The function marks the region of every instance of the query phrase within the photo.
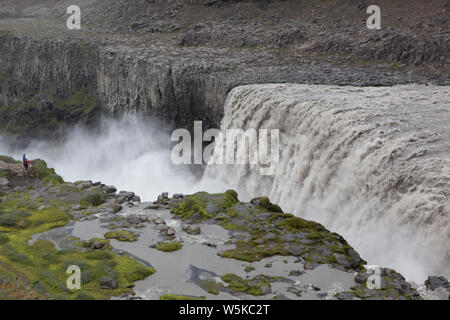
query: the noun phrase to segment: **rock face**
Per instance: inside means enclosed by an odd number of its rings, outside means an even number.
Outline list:
[[[112,279],[107,277],[103,277],[100,281],[100,287],[103,289],[116,289],[118,284],[117,280]]]
[[[203,119],[205,129],[219,125],[223,112],[223,106],[229,90],[241,84],[278,82],[369,85],[388,85],[396,83],[421,82],[449,83],[447,75],[438,73],[448,67],[448,38],[445,12],[436,11],[436,17],[421,19],[421,10],[411,15],[416,21],[413,27],[393,21],[384,21],[387,28],[375,33],[360,24],[365,9],[348,4],[348,18],[343,18],[333,11],[334,5],[331,0],[325,10],[310,11],[312,4],[296,4],[280,2],[242,4],[219,1],[198,4],[169,2],[163,4],[141,1],[131,1],[112,4],[103,0],[83,1],[84,26],[79,33],[68,32],[60,22],[42,24],[42,19],[57,20],[65,10],[64,3],[58,4],[51,11],[43,2],[23,1],[20,6],[9,0],[0,10],[0,36],[0,106],[0,122],[4,131],[17,137],[34,130],[39,136],[49,136],[62,127],[75,123],[91,123],[100,114],[116,115],[126,111],[138,111],[147,116],[161,120],[169,127],[190,127],[193,120]],[[386,61],[394,64],[390,69],[402,69],[399,65],[423,66],[437,68],[437,74],[429,75],[416,72],[389,70]],[[203,17],[195,26],[191,24],[193,10],[200,11]],[[353,65],[334,67],[329,65],[341,59],[352,61]],[[361,61],[376,64],[383,64],[383,68],[361,67]],[[430,29],[424,39],[420,31],[422,24]],[[317,20],[316,11],[328,16]],[[10,17],[28,17],[17,22]],[[16,24],[20,26],[21,34],[14,31]],[[414,1],[414,6],[420,7],[420,1]]]
[[[429,276],[427,280],[425,282],[426,287],[431,290],[433,291],[437,289],[438,288],[442,288],[440,287],[447,289],[450,293],[450,284],[446,278],[442,276],[438,277],[439,276]]]

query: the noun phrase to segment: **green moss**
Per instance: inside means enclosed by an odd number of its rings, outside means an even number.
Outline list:
[[[18,161],[9,156],[6,156],[0,155],[0,161],[2,161],[10,164],[14,164],[21,163],[21,161]]]
[[[155,246],[154,247],[155,249],[166,252],[171,252],[179,250],[183,247],[182,246],[181,242],[177,241],[172,241],[168,242],[160,242]]]
[[[86,207],[91,206],[98,206],[105,202],[105,201],[104,197],[102,193],[98,191],[95,191],[85,197],[81,199],[80,203],[81,205]]]
[[[238,200],[238,193],[234,190],[230,189],[226,191],[225,194],[232,196],[234,199]]]
[[[272,247],[266,246],[260,247],[250,246],[245,243],[238,243],[236,248],[227,250],[219,253],[219,255],[225,258],[231,258],[248,262],[252,262],[259,261],[266,257],[270,257],[276,255],[280,255],[285,256],[290,255],[289,251],[285,248],[281,246],[279,247]]]
[[[181,217],[186,218],[191,218],[194,214],[198,213],[202,219],[208,219],[214,217],[214,215],[209,213],[205,208],[205,205],[207,201],[206,195],[203,193],[195,193],[197,194],[187,196],[181,201],[172,209],[172,213]]]
[[[192,228],[190,225],[185,228],[185,232],[192,235],[197,235],[201,233],[201,231],[200,227],[197,227],[199,226]]]
[[[276,281],[276,278],[271,277],[263,275],[257,276],[251,279],[244,279],[234,274],[230,273],[220,277],[223,281],[228,283],[228,288],[234,292],[243,292],[250,295],[258,296],[262,295],[261,286],[270,286],[270,282]]]
[[[166,294],[161,296],[160,295],[160,300],[203,300],[207,298],[203,296],[199,297],[195,297],[182,295],[170,294]]]
[[[130,293],[134,282],[142,279],[154,273],[154,269],[143,265],[126,255],[116,256],[112,250],[107,239],[92,239],[88,241],[79,241],[74,243],[84,249],[57,250],[51,242],[44,240],[37,240],[33,245],[29,245],[29,241],[33,235],[42,233],[54,228],[65,226],[71,219],[68,213],[71,209],[72,204],[57,199],[45,201],[43,199],[31,200],[27,190],[23,192],[13,192],[4,197],[4,201],[0,205],[0,214],[4,219],[0,227],[0,235],[2,235],[0,242],[0,275],[4,269],[14,270],[14,276],[26,279],[29,283],[26,290],[23,294],[24,298],[34,292],[41,297],[47,299],[108,299],[112,294],[117,296],[123,293]],[[71,290],[67,289],[66,281],[69,276],[66,272],[68,265],[79,265],[82,270],[82,285],[81,290]],[[99,285],[100,279],[106,276],[116,279],[118,283],[118,289],[101,289]],[[89,249],[93,241],[102,241],[106,245],[100,250]],[[4,297],[16,298],[15,293],[8,291]],[[47,205],[47,209],[37,210],[43,204]],[[69,237],[69,241],[77,241],[77,238]]]
[[[5,234],[1,232],[0,233],[0,245],[2,245],[8,242],[9,240],[8,236]]]
[[[255,270],[256,269],[252,266],[246,266],[244,270],[246,272],[250,272]]]
[[[212,279],[209,279],[205,280],[200,280],[198,284],[200,287],[206,291],[211,294],[218,295],[222,289],[223,290],[225,288],[222,283],[218,283],[214,280]]]
[[[261,208],[266,209],[272,212],[277,212],[281,213],[283,212],[279,205],[271,203],[268,197],[256,197],[258,198],[253,198],[251,201],[251,203],[257,204],[257,206]]]
[[[117,230],[119,231],[114,231],[108,232],[103,236],[107,239],[115,239],[119,241],[124,241],[133,242],[137,241],[137,235],[127,230]]]
[[[321,225],[315,222],[306,220],[298,217],[293,217],[293,216],[289,218],[287,218],[282,220],[278,225],[283,227],[287,230],[293,233],[300,231],[318,232],[322,231],[326,231],[326,229]]]
[[[59,184],[64,183],[64,180],[60,176],[56,174],[54,169],[52,168],[48,168],[47,164],[44,160],[36,159],[31,162],[32,166],[31,168],[31,172],[38,178],[42,180],[47,183],[51,182],[55,184]]]

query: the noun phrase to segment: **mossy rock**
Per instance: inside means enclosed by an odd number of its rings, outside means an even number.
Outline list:
[[[228,190],[224,193],[227,194],[233,197],[234,199],[238,200],[238,194],[235,190],[231,189]]]
[[[181,242],[177,241],[172,241],[168,242],[160,242],[155,245],[151,246],[154,248],[160,251],[169,252],[173,252],[182,249],[182,245]]]
[[[185,228],[185,232],[192,235],[197,235],[201,233],[201,231],[200,227],[196,226],[198,227],[192,227],[189,225]]]
[[[244,279],[234,274],[230,273],[220,277],[223,281],[228,283],[228,289],[232,290],[232,292],[242,292],[250,295],[259,296],[264,295],[270,292],[271,287],[270,283],[276,280],[276,278],[271,277],[263,275],[259,275],[251,279]]]
[[[93,206],[98,206],[105,202],[105,195],[102,193],[98,191],[95,191],[85,197],[81,199],[80,203],[81,205],[86,207]]]
[[[108,232],[103,236],[107,239],[115,239],[119,241],[135,242],[137,239],[138,238],[136,234],[127,230],[119,230],[115,231]]]
[[[276,204],[272,204],[269,199],[268,197],[259,197],[257,198],[253,198],[250,202],[256,206],[262,208],[266,209],[272,212],[274,212],[283,213],[283,212],[280,206]]]
[[[60,184],[64,183],[64,180],[60,176],[56,174],[55,170],[52,168],[48,168],[47,164],[44,160],[38,159],[31,161],[32,166],[31,169],[32,174],[37,178],[41,179],[42,180],[47,183],[51,182],[56,184]]]

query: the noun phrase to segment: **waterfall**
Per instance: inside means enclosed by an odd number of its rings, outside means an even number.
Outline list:
[[[228,96],[220,131],[233,128],[252,129],[280,129],[280,163],[272,176],[259,175],[258,165],[209,165],[203,177],[221,179],[229,185],[245,189],[251,195],[269,196],[272,202],[280,204],[284,211],[322,223],[332,231],[342,234],[369,263],[393,268],[412,280],[422,281],[430,274],[450,275],[450,91],[449,87],[411,85],[387,87],[364,87],[284,84],[242,85],[232,90]]]

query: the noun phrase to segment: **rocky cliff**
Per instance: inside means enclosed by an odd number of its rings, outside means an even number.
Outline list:
[[[368,85],[389,85],[409,82],[448,84],[448,36],[446,32],[446,4],[442,1],[435,1],[430,14],[423,12],[412,27],[402,21],[414,15],[384,2],[381,7],[400,16],[396,21],[390,13],[384,20],[385,27],[377,33],[369,31],[360,22],[366,17],[365,6],[356,3],[336,4],[332,2],[232,2],[222,1],[186,3],[182,2],[148,1],[110,2],[101,0],[80,2],[83,16],[82,30],[68,30],[65,26],[67,2],[24,1],[5,1],[0,10],[0,119],[3,131],[16,138],[23,137],[26,132],[48,137],[68,125],[91,121],[100,113],[114,114],[139,111],[148,116],[164,120],[168,127],[183,126],[189,127],[193,120],[203,119],[205,127],[218,126],[223,114],[223,106],[228,92],[235,86],[244,84],[281,82]],[[415,0],[413,12],[420,11],[421,4]]]

